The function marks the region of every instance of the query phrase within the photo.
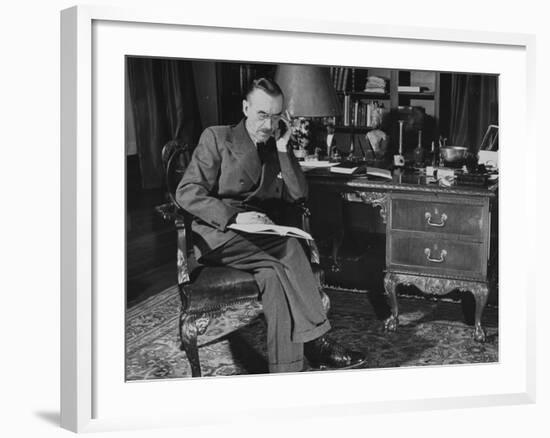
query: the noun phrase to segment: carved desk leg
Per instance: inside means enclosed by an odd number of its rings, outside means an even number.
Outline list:
[[[474,340],[478,342],[486,342],[486,333],[481,324],[481,317],[485,306],[487,302],[489,291],[487,284],[479,283],[474,283],[470,290],[474,296],[475,302],[475,321],[474,336]]]
[[[396,294],[396,289],[398,282],[398,280],[393,273],[386,273],[384,280],[384,287],[386,295],[389,297],[391,309],[391,314],[384,322],[384,331],[396,331],[399,322],[398,319],[398,306]]]

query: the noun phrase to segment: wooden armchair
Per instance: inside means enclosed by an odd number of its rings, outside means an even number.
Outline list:
[[[201,377],[201,367],[199,358],[198,347],[219,338],[248,324],[262,312],[262,306],[259,297],[259,291],[253,275],[247,272],[228,267],[203,266],[196,262],[193,252],[191,225],[192,217],[179,206],[175,198],[176,188],[189,162],[191,153],[189,147],[176,141],[171,141],[165,145],[162,151],[162,158],[165,169],[167,191],[171,201],[156,208],[165,220],[173,221],[177,230],[177,265],[179,294],[181,299],[181,307],[179,323],[180,348],[186,352],[191,368],[193,377]],[[320,291],[327,313],[330,306],[328,295],[322,289],[322,271],[319,266],[319,253],[316,244],[312,241],[307,244],[314,272],[317,276]],[[309,211],[303,204],[299,204],[303,229],[309,232]]]

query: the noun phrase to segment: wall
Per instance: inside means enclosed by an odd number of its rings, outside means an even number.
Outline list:
[[[0,183],[3,209],[0,241],[2,246],[2,313],[0,327],[2,335],[1,386],[2,433],[8,437],[32,437],[73,436],[57,427],[59,419],[59,171],[59,9],[74,5],[72,0],[29,1],[4,3],[0,20],[2,65],[0,76],[2,158],[0,162]],[[536,405],[395,414],[370,414],[362,417],[318,418],[298,422],[291,419],[272,424],[226,425],[223,430],[211,424],[193,432],[200,436],[249,437],[300,436],[332,437],[359,436],[438,436],[453,437],[476,436],[542,436],[548,432],[549,394],[549,346],[545,334],[550,333],[549,321],[545,314],[550,305],[548,294],[543,294],[541,277],[537,307],[539,331],[538,343],[538,401]],[[536,33],[538,37],[537,125],[544,126],[548,93],[550,38],[545,2],[526,0],[519,5],[514,2],[464,0],[457,2],[395,0],[392,4],[342,0],[317,8],[307,1],[279,0],[275,7],[279,14],[330,20],[378,22],[388,24]],[[153,7],[202,8],[206,13],[214,7],[227,11],[227,15],[253,13],[269,5],[255,1],[215,2],[189,2],[157,0]],[[539,148],[537,174],[541,185],[538,209],[533,218],[541,232],[548,216],[541,198],[547,193],[546,166],[550,158],[547,149]],[[541,233],[538,248],[540,255],[530,254],[540,272],[544,272],[547,260],[541,249],[549,247],[548,233]],[[152,6],[151,2],[135,0],[117,1],[95,0],[97,4],[117,4],[129,7]],[[151,431],[99,434],[108,437],[153,436]],[[190,436],[191,431],[167,429],[154,436]],[[540,129],[540,141],[548,135]],[[348,388],[353,391],[369,388]]]

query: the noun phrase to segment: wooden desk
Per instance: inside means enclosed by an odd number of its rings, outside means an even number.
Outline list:
[[[395,290],[398,284],[414,285],[427,294],[444,295],[453,290],[470,291],[474,296],[476,305],[475,316],[474,339],[481,342],[485,341],[486,335],[480,323],[491,285],[489,270],[492,212],[496,205],[498,184],[487,187],[454,186],[447,188],[426,181],[423,175],[394,172],[393,181],[383,181],[357,177],[336,176],[325,170],[315,170],[306,173],[311,190],[321,190],[327,193],[337,193],[344,201],[364,203],[380,208],[380,214],[386,226],[386,267],[384,281],[385,292],[389,297],[392,314],[384,323],[387,330],[396,330],[398,323],[398,305]]]

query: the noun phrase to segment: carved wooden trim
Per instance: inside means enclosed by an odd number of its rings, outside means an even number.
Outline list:
[[[446,279],[453,280],[461,282],[468,282],[475,283],[484,282],[478,277],[457,275],[453,273],[454,274],[449,274],[444,277]],[[409,271],[402,271],[403,267],[398,267],[392,266],[388,272],[392,272],[394,274],[406,275],[419,276],[431,276],[433,275],[425,271],[421,271],[417,273],[412,273]],[[442,276],[437,278],[443,278]]]
[[[364,191],[354,191],[352,192],[342,192],[341,195],[343,199],[349,202],[359,202],[381,208],[380,209],[380,217],[381,215],[384,224],[387,220],[387,211],[389,200],[389,196],[387,193]]]
[[[325,177],[311,175],[307,177],[310,185],[319,185],[336,187],[339,189],[346,187],[352,190],[357,189],[361,190],[370,189],[377,191],[408,192],[435,193],[444,194],[474,196],[486,197],[491,198],[495,197],[498,189],[498,183],[486,188],[462,187],[441,187],[437,185],[429,185],[388,182],[376,182],[358,179],[344,182],[332,180]]]
[[[197,335],[201,335],[205,333],[211,321],[211,318],[203,315],[195,320],[195,324],[197,329]]]
[[[482,293],[487,287],[487,283],[467,280],[463,280],[448,278],[428,276],[418,276],[418,275],[389,272],[386,276],[390,280],[398,284],[411,285],[415,286],[425,293],[435,295],[445,295],[453,290],[457,289],[463,292],[469,291],[473,293],[474,295]]]
[[[182,224],[177,224],[177,266],[178,284],[182,285],[188,283],[190,280],[189,266],[188,265],[186,227]]]
[[[181,329],[180,335],[184,343],[193,342],[193,339],[196,339],[199,333],[197,327],[196,323],[196,318],[191,315],[182,312],[180,315],[180,331]]]

